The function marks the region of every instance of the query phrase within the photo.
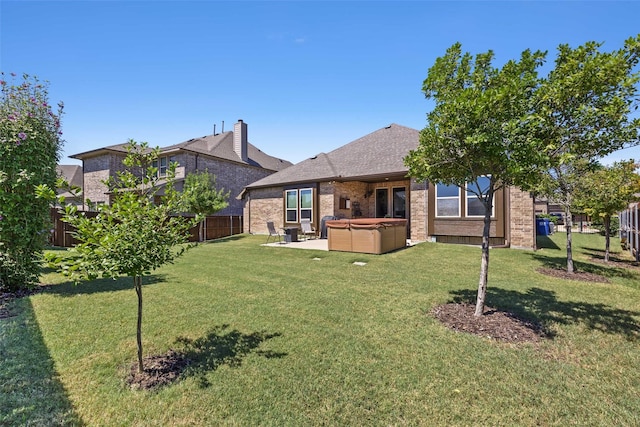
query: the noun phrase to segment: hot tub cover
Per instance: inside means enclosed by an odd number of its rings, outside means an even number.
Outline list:
[[[383,227],[402,226],[406,225],[407,221],[406,219],[387,218],[360,218],[358,219],[350,219],[332,220],[326,222],[327,227],[334,228],[340,228],[344,229],[348,228],[361,229],[374,229]]]

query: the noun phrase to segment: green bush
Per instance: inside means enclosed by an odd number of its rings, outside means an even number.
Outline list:
[[[55,189],[56,175],[56,167],[62,142],[60,138],[60,117],[62,113],[61,103],[57,114],[53,112],[48,102],[48,95],[46,85],[40,83],[37,79],[24,74],[22,83],[11,84],[5,80],[5,73],[0,74],[0,286],[4,290],[13,291],[34,286],[38,281],[41,269],[40,261],[50,225],[50,206],[48,200],[40,198],[36,195],[36,186],[45,185]]]

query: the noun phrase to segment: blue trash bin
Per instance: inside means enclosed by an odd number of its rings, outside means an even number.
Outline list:
[[[549,235],[549,220],[544,218],[536,218],[536,231],[538,235],[547,236]]]

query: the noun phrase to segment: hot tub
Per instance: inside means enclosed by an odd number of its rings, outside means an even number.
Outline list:
[[[407,224],[407,219],[373,218],[365,218],[361,219],[348,219],[327,221],[326,223],[328,234],[328,246],[329,250],[361,253],[380,254],[392,251],[406,246]]]

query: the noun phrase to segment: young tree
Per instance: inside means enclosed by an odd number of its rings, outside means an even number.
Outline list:
[[[187,212],[197,214],[203,217],[207,215],[211,215],[227,207],[228,205],[229,190],[225,194],[224,189],[216,190],[216,180],[215,175],[207,173],[208,171],[201,172],[191,173],[186,176],[183,192],[183,207]],[[205,241],[204,230],[204,218],[199,225],[199,241]]]
[[[492,51],[476,55],[462,52],[460,43],[456,43],[448,49],[445,56],[438,58],[428,72],[423,88],[426,97],[435,99],[435,109],[429,113],[427,126],[421,131],[419,146],[405,158],[405,163],[409,168],[409,175],[420,180],[428,180],[434,183],[458,186],[462,194],[472,193],[477,197],[484,220],[482,240],[482,255],[475,316],[483,315],[488,280],[490,229],[494,195],[500,189],[510,185],[528,186],[532,170],[537,169],[540,159],[538,147],[530,142],[519,123],[527,120],[530,110],[530,97],[538,83],[536,68],[543,63],[545,53],[524,51],[518,61],[511,60],[501,68],[496,68],[491,65],[494,55]]]
[[[610,225],[612,216],[628,207],[629,203],[636,199],[640,193],[640,176],[635,172],[639,165],[632,160],[615,162],[612,166],[599,168],[582,177],[575,195],[576,205],[592,217],[599,216],[603,218],[605,233],[605,262],[609,262],[610,248]]]
[[[0,73],[0,98],[0,289],[12,291],[33,286],[38,283],[41,267],[42,252],[51,228],[49,202],[36,196],[35,187],[40,184],[55,186],[56,176],[56,167],[62,145],[60,121],[63,107],[60,103],[56,114],[49,105],[47,85],[36,78],[25,74],[21,84],[11,84],[5,80],[5,73]]]
[[[174,189],[175,173],[175,163],[170,167],[160,204],[154,204],[154,197],[159,191],[157,169],[151,165],[158,156],[159,149],[149,150],[146,143],[139,144],[131,139],[127,146],[128,155],[124,161],[126,169],[105,182],[111,190],[112,199],[110,205],[99,205],[97,217],[91,219],[79,213],[76,206],[66,205],[63,219],[75,228],[74,236],[79,243],[62,255],[51,254],[46,260],[58,267],[61,272],[76,281],[107,277],[116,278],[122,276],[132,277],[138,301],[137,333],[138,357],[138,371],[143,372],[142,345],[142,311],[143,305],[142,278],[164,264],[171,263],[188,248],[189,229],[195,224],[193,219],[173,215],[180,210],[180,194]],[[52,191],[48,189],[50,197]]]
[[[601,43],[589,42],[574,49],[565,44],[559,46],[554,68],[545,79],[536,93],[535,100],[536,118],[530,132],[537,138],[545,141],[544,154],[547,158],[549,166],[541,170],[535,191],[562,206],[565,212],[567,263],[567,272],[574,273],[572,253],[572,209],[575,205],[574,193],[582,178],[593,166],[598,159],[629,144],[637,144],[639,140],[640,118],[630,119],[630,111],[637,100],[639,74],[634,71],[640,56],[640,35],[627,40],[623,48],[612,52],[600,52]]]

